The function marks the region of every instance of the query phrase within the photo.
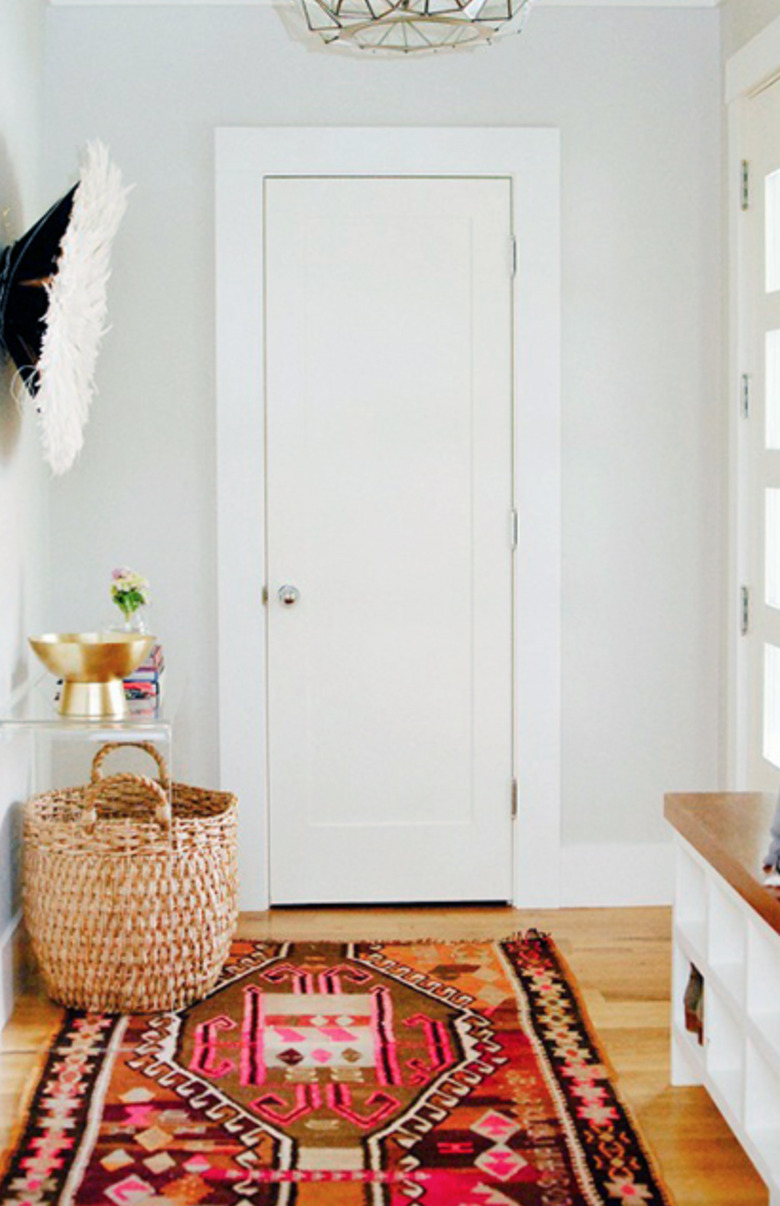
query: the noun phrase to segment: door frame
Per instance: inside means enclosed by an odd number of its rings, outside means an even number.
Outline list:
[[[561,690],[560,147],[559,130],[512,128],[223,128],[216,131],[216,248],[218,628],[220,780],[239,796],[241,908],[263,910],[269,907],[266,668],[264,432],[264,179],[270,176],[498,176],[511,179],[517,265],[514,326],[514,506],[518,515],[518,539],[514,562],[514,743],[518,804],[515,825],[513,904],[518,907],[557,907],[560,898]]]
[[[749,253],[741,197],[741,163],[748,158],[748,118],[750,98],[776,79],[780,71],[780,18],[776,19],[727,60],[725,71],[725,99],[727,107],[728,285],[728,358],[724,367],[728,405],[728,596],[724,637],[727,686],[723,721],[726,734],[725,780],[730,790],[749,790],[748,768],[750,755],[747,717],[752,704],[749,697],[748,656],[740,631],[740,587],[747,582],[750,542],[754,535],[748,529],[748,507],[743,488],[749,438],[741,412],[741,376],[748,367],[751,337],[742,301],[746,294]]]

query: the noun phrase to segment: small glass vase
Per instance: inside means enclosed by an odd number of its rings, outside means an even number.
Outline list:
[[[134,611],[128,614],[122,613],[122,618],[111,624],[110,631],[119,632],[134,635],[148,635],[148,630],[143,607],[139,607]]]

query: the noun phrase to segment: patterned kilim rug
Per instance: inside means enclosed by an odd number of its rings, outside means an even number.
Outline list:
[[[596,1206],[619,1203],[668,1206],[668,1200],[591,1037],[575,990],[551,940],[534,934],[503,942],[235,943],[220,983],[206,1000],[181,1013],[124,1017],[69,1012],[48,1053],[0,1186],[2,1206],[181,1206]]]

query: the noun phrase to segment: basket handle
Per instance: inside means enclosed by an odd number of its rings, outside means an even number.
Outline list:
[[[159,781],[161,786],[166,792],[170,793],[170,779],[168,769],[165,761],[155,746],[149,742],[112,742],[102,746],[93,759],[91,774],[91,783],[94,784],[100,781],[103,777],[101,768],[103,763],[110,753],[116,750],[129,747],[141,749],[152,757],[157,764]]]
[[[94,824],[97,818],[96,803],[101,783],[110,782],[125,781],[142,784],[152,795],[156,796],[155,818],[164,830],[170,831],[172,824],[172,813],[170,795],[171,785],[169,773],[165,760],[153,744],[149,742],[114,742],[103,745],[93,759],[90,784],[84,792],[82,816],[83,822],[88,825]],[[102,764],[111,752],[128,746],[138,748],[149,754],[156,762],[159,774],[159,782],[144,776],[126,772],[118,773],[106,779],[102,773]]]
[[[162,784],[144,776],[122,772],[104,779],[102,775],[93,780],[84,793],[80,819],[84,825],[90,827],[97,822],[97,810],[96,803],[99,798],[102,784],[125,781],[140,784],[156,797],[156,804],[154,818],[166,833],[170,833],[172,825],[172,813],[170,799]]]

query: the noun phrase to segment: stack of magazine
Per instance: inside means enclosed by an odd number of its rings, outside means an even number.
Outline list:
[[[144,662],[130,675],[124,679],[124,688],[130,711],[132,716],[156,716],[163,699],[165,667],[162,646],[155,644]]]

